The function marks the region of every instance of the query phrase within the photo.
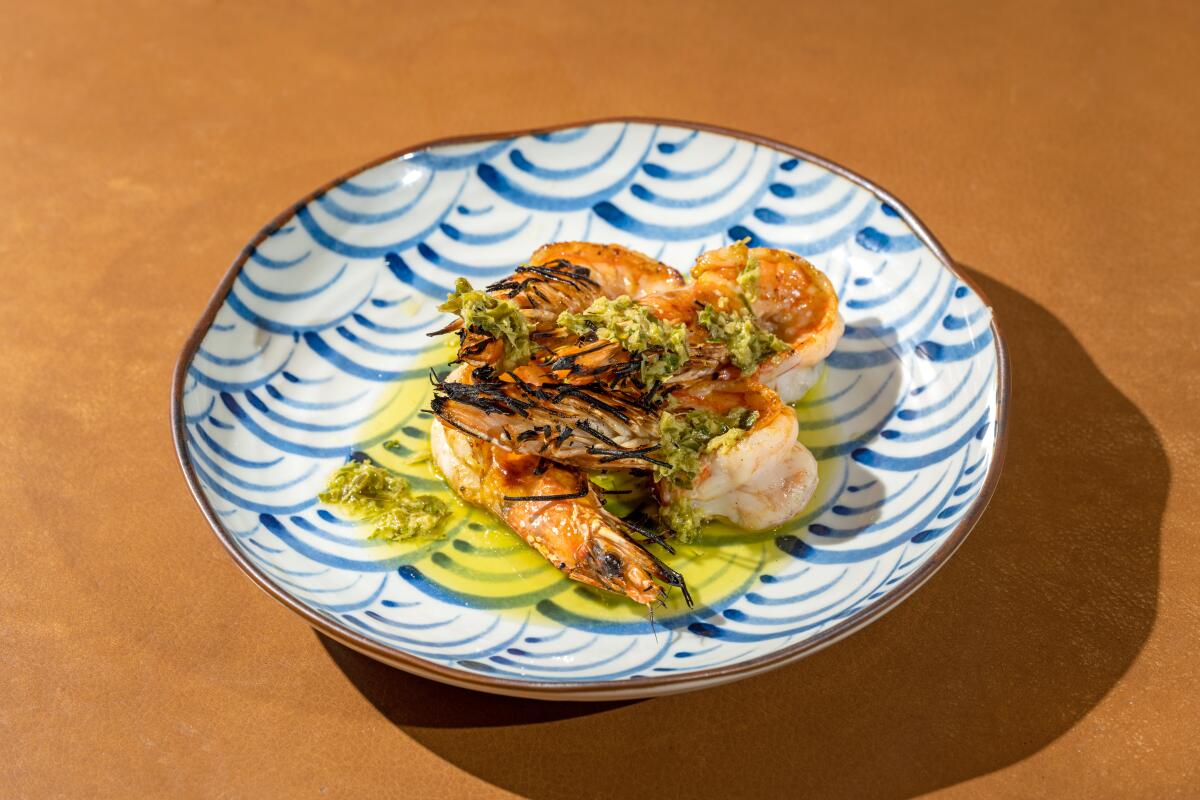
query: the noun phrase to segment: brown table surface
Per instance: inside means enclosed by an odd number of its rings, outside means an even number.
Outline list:
[[[0,571],[0,795],[7,797],[753,797],[1200,797],[1200,516],[1198,436],[1200,176],[1200,15],[1195,4],[749,3],[608,4],[603,12],[531,3],[141,3],[7,3],[0,28],[0,423],[0,498],[6,539]],[[898,610],[832,649],[762,677],[692,695],[605,706],[547,704],[470,694],[393,671],[321,638],[250,584],[208,530],[176,466],[167,418],[169,378],[177,352],[230,261],[260,226],[306,191],[374,157],[431,138],[625,114],[700,120],[760,133],[822,153],[877,180],[911,205],[985,289],[1008,336],[1014,374],[1007,470],[989,511],[954,560]]]

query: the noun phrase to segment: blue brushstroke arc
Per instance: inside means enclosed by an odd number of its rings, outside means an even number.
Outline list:
[[[913,474],[905,485],[893,492],[882,493],[877,500],[857,506],[836,505],[830,510],[835,514],[842,516],[852,516],[876,510],[904,495],[916,482],[919,475]]]
[[[268,383],[264,388],[268,395],[287,406],[303,410],[310,410],[321,411],[338,409],[352,404],[363,398],[368,393],[365,389],[350,397],[341,400],[321,402],[315,401],[304,401],[289,397]]]
[[[803,602],[819,596],[838,584],[846,575],[848,568],[843,568],[833,579],[814,588],[794,595],[779,597],[770,597],[752,592],[745,595],[745,600],[751,604],[763,606],[776,606],[789,605]]]
[[[846,307],[857,310],[866,310],[876,308],[890,303],[906,291],[921,270],[922,260],[918,259],[912,271],[898,283],[883,294],[868,298],[853,298],[845,301]]]
[[[190,432],[186,432],[186,438],[193,445],[190,452],[198,456],[201,462],[223,481],[239,489],[258,492],[267,493],[284,490],[296,485],[308,479],[316,472],[318,465],[314,463],[309,469],[297,477],[283,482],[268,484],[249,481],[241,478],[226,469],[213,458],[207,454]]]
[[[810,181],[798,184],[773,183],[770,187],[770,192],[777,197],[785,199],[809,197],[817,194],[833,183],[835,179],[834,173],[826,173]]]
[[[837,540],[844,540],[854,538],[862,534],[886,530],[901,522],[923,505],[934,493],[941,482],[940,478],[928,491],[919,497],[904,509],[896,512],[890,517],[865,525],[857,526],[850,528],[835,528],[822,524],[814,524],[809,526],[809,531],[822,539]]]
[[[490,164],[480,163],[476,169],[476,174],[493,192],[503,199],[518,206],[534,210],[557,212],[574,211],[591,207],[601,200],[611,196],[631,182],[654,141],[652,134],[643,152],[629,171],[604,188],[584,195],[570,196],[556,196],[539,193],[511,180]]]
[[[981,320],[990,317],[990,309],[986,307],[982,307],[973,311],[966,318],[955,315],[948,315],[943,319],[942,324],[943,328],[950,330],[958,330],[970,327],[977,323]]]
[[[405,239],[400,241],[379,245],[357,245],[342,241],[325,230],[312,214],[308,205],[297,210],[296,218],[314,240],[325,249],[346,257],[358,259],[377,259],[392,251],[402,251],[423,241],[441,225],[455,207],[466,185],[466,175],[463,181],[448,205],[430,225]]]
[[[502,655],[493,656],[491,660],[495,663],[507,666],[524,668],[529,666],[541,673],[558,673],[584,671],[603,666],[617,660],[631,651],[638,643],[638,638],[631,637],[629,643],[623,648],[599,660],[590,662],[574,661],[568,664],[560,665],[539,663],[531,664],[524,663]]]
[[[527,215],[525,219],[515,226],[505,230],[488,233],[475,233],[463,231],[448,223],[443,223],[440,227],[441,232],[452,240],[468,245],[481,246],[498,244],[514,237],[523,231],[528,226],[532,219],[532,215]]]
[[[290,259],[279,260],[268,257],[257,250],[257,249],[251,253],[250,258],[256,263],[264,267],[277,270],[290,268],[303,262],[311,255],[311,251],[307,251],[297,257]]]
[[[509,159],[515,168],[534,177],[550,180],[568,180],[581,177],[601,167],[609,161],[621,146],[629,126],[625,125],[621,129],[611,146],[590,163],[574,167],[564,168],[555,168],[539,166],[528,159],[520,149],[514,149],[509,152]]]
[[[389,572],[407,564],[413,558],[412,554],[408,554],[373,560],[361,560],[344,558],[312,547],[298,538],[269,511],[259,515],[259,522],[287,547],[299,554],[317,563],[334,568],[359,572]]]
[[[889,441],[904,442],[913,442],[922,441],[950,429],[958,424],[962,418],[980,403],[985,402],[987,398],[981,391],[972,396],[966,404],[952,415],[948,415],[936,424],[920,430],[906,431],[887,429],[881,432],[881,436]],[[989,375],[985,380],[985,384],[990,384],[992,372],[989,370]]]
[[[353,196],[364,197],[375,197],[383,195],[395,190],[401,185],[398,180],[379,186],[366,186],[350,181],[345,181],[334,188]]]
[[[973,373],[975,364],[972,362],[958,383],[941,399],[929,405],[912,409],[906,408],[897,412],[898,419],[909,421],[919,419],[941,410],[954,401],[968,383]]]
[[[734,608],[729,609],[724,612],[726,619],[745,625],[790,625],[826,615],[836,606],[851,600],[855,597],[864,589],[874,576],[874,567],[859,583],[830,602],[816,609],[798,614],[774,618],[757,614],[750,613]]]
[[[701,622],[689,626],[689,631],[697,635],[729,642],[744,643],[752,643],[793,636],[829,624],[830,618],[827,617],[795,627],[767,632],[748,632]],[[849,595],[821,608],[818,613],[828,613],[832,608],[853,595]],[[874,575],[875,569],[873,567],[867,578],[867,582]],[[796,620],[810,618],[812,615],[800,615]],[[861,591],[860,585],[855,591]]]
[[[414,272],[399,254],[394,252],[390,252],[385,255],[385,263],[390,273],[401,283],[415,289],[425,296],[441,301],[454,291],[453,288],[428,279]]]
[[[215,404],[215,395],[209,396],[209,401],[206,407],[203,411],[192,414],[185,414],[185,424],[191,425],[203,421],[207,419]]]
[[[854,339],[873,339],[882,340],[897,336],[898,331],[928,312],[930,302],[934,299],[941,284],[940,274],[924,296],[915,301],[910,309],[891,319],[886,324],[877,326],[854,326],[850,332]],[[936,327],[936,322],[931,319],[923,326],[921,334],[905,337],[905,342],[925,335]],[[949,293],[943,299],[943,303],[949,304]],[[953,288],[953,278],[949,278],[949,286]]]
[[[475,643],[496,629],[500,621],[498,616],[484,630],[462,639],[446,642],[440,642],[424,640],[417,640],[380,630],[357,618],[347,614],[343,618],[376,637],[405,645],[409,652],[429,658],[451,660],[466,658],[481,658],[500,652],[518,640],[525,630],[527,623],[521,625],[517,633],[498,644],[466,652],[457,652],[453,653],[414,649],[412,645],[419,645],[425,648],[457,647],[466,644]]]
[[[368,611],[364,614],[377,622],[381,623],[393,628],[409,630],[424,630],[442,627],[455,621],[461,618],[461,614],[457,614],[447,619],[421,623],[415,622],[403,622],[386,617],[379,613],[374,611]]]
[[[921,469],[935,463],[945,460],[964,447],[982,430],[989,424],[990,410],[985,409],[979,419],[972,425],[955,441],[939,449],[916,456],[890,456],[868,448],[862,448],[852,453],[852,458],[865,466],[897,472]]]
[[[381,355],[395,356],[408,355],[416,355],[428,350],[429,344],[424,342],[417,346],[406,348],[397,348],[380,345],[354,333],[343,326],[339,326],[335,331],[341,338],[369,352]]]
[[[714,162],[703,167],[689,170],[675,170],[655,163],[649,162],[642,165],[643,171],[648,175],[659,180],[674,181],[686,181],[708,176],[726,164],[737,150],[737,142],[732,142],[728,151]],[[757,150],[757,144],[752,147],[752,156]]]
[[[713,220],[686,226],[673,226],[653,224],[634,217],[607,200],[596,204],[592,209],[597,215],[615,228],[643,238],[667,241],[682,241],[708,237],[720,232],[736,221],[742,219],[758,204],[766,190],[768,184],[764,181],[750,197],[734,210]]]
[[[560,131],[556,131],[539,134],[535,134],[534,138],[541,141],[561,144],[573,142],[582,138],[589,133],[592,129],[591,127],[582,127]]]
[[[351,319],[361,326],[371,331],[385,335],[405,335],[433,328],[432,323],[436,321],[435,317],[407,326],[391,326],[380,324],[360,313],[352,314]]]
[[[803,400],[796,404],[799,408],[812,408],[829,404],[839,399],[854,389],[862,379],[862,375],[858,373],[848,385],[832,394],[820,396],[811,400]]]
[[[248,403],[268,419],[280,425],[297,430],[315,433],[332,433],[356,429],[385,411],[404,389],[399,388],[377,408],[360,417],[352,419],[341,419],[335,424],[319,424],[293,419],[273,410],[252,391],[247,391],[242,394]],[[222,393],[221,400],[228,406],[227,393]]]
[[[841,244],[850,232],[858,228],[875,213],[875,204],[869,202],[857,216],[841,228],[826,236],[816,239],[797,242],[780,242],[763,238],[747,227],[740,225],[729,228],[729,238],[735,240],[750,237],[750,247],[767,247],[790,250],[805,257],[821,254]]]
[[[909,234],[899,235],[889,235],[873,227],[869,226],[860,230],[856,235],[855,240],[860,247],[871,252],[883,252],[895,254],[901,254],[921,249],[924,245],[917,236]]]
[[[490,160],[503,152],[512,144],[513,140],[500,140],[473,152],[459,155],[442,155],[427,151],[415,154],[409,159],[410,163],[424,165],[439,171],[461,170],[471,168]]]
[[[279,302],[294,302],[308,299],[314,297],[333,286],[344,274],[348,265],[344,263],[341,268],[327,281],[311,289],[298,292],[279,292],[267,289],[254,281],[245,270],[239,272],[237,280],[253,294],[267,300]]]
[[[875,403],[891,383],[896,374],[890,371],[885,379],[870,397],[856,407],[833,417],[810,421],[800,421],[799,430],[818,430],[842,424],[856,417]]]
[[[572,587],[566,579],[557,579],[548,586],[519,594],[493,597],[462,592],[450,589],[431,579],[417,567],[409,565],[399,569],[398,573],[402,579],[427,596],[448,604],[472,608],[498,609],[505,608],[520,608],[557,595]]]
[[[428,367],[422,367],[398,371],[374,369],[361,364],[333,348],[315,332],[304,333],[304,341],[315,353],[344,373],[366,380],[377,382],[388,382],[405,380],[428,374]]]
[[[285,585],[293,587],[306,593],[315,594],[335,594],[347,591],[358,585],[364,576],[358,575],[349,583],[343,586],[331,587],[313,587],[280,576],[290,573],[268,562],[259,560],[259,564],[272,573],[276,581]],[[276,554],[286,552],[282,549],[269,548],[251,538],[250,542],[265,551]]]
[[[378,547],[378,542],[372,541],[363,536],[360,532],[353,536],[341,536],[319,527],[303,517],[298,515],[288,516],[288,521],[297,529],[312,536],[339,546],[350,547],[358,549],[370,549]]]
[[[243,409],[231,395],[223,394],[222,399],[227,407],[238,419],[243,428],[260,440],[282,452],[309,458],[344,458],[353,450],[365,450],[393,436],[403,425],[403,422],[376,436],[359,442],[349,442],[343,445],[334,447],[318,447],[306,445],[283,438],[272,433],[261,426]]]
[[[315,505],[317,499],[310,497],[303,501],[290,505],[283,506],[254,502],[234,492],[228,488],[218,479],[209,474],[201,465],[193,461],[192,466],[201,480],[221,498],[245,510],[263,514],[293,514]]]
[[[510,275],[518,265],[517,263],[507,263],[494,266],[482,267],[470,265],[452,260],[443,256],[423,241],[417,248],[419,254],[427,261],[443,270],[452,274],[457,274],[487,278],[495,278]]]
[[[237,466],[253,469],[264,469],[277,465],[283,460],[282,456],[266,461],[259,461],[242,458],[227,449],[214,440],[199,424],[193,428],[202,441],[215,453],[224,460]]]
[[[294,326],[262,316],[247,305],[234,289],[226,296],[226,304],[254,326],[272,333],[292,335],[306,331],[314,331],[327,329],[340,324],[360,310],[369,299],[375,288],[376,281],[374,279],[366,294],[347,311],[333,319],[321,323],[299,326]]]
[[[828,206],[817,210],[800,214],[784,214],[769,208],[759,208],[754,211],[754,216],[762,222],[778,225],[799,225],[812,224],[830,218],[849,206],[859,193],[858,188],[851,186],[843,196]]]
[[[657,145],[658,152],[665,154],[671,154],[680,152],[686,148],[691,142],[695,140],[699,132],[695,130],[693,130],[682,138],[673,142],[662,142]]]
[[[336,604],[319,604],[323,610],[332,613],[341,613],[359,610],[371,606],[380,598],[388,581],[389,575],[385,574],[382,578],[377,588],[367,597],[362,600]]]
[[[927,515],[898,534],[879,544],[867,548],[826,549],[807,543],[795,536],[780,537],[776,542],[778,547],[784,552],[806,562],[816,564],[842,564],[857,563],[877,557],[907,543],[933,521],[945,506],[955,485],[961,480],[962,472],[960,467],[959,474],[951,483],[945,494]]]
[[[570,647],[547,651],[530,651],[523,649],[513,648],[509,650],[509,654],[530,658],[556,658],[581,652],[595,644],[599,641],[599,636],[593,636],[580,644]]]
[[[272,343],[272,339],[267,339],[259,349],[248,355],[240,357],[224,357],[215,355],[210,353],[202,346],[197,349],[197,354],[205,360],[219,366],[232,367],[244,365],[252,362],[258,359]]]
[[[660,194],[639,183],[633,183],[630,187],[630,193],[640,200],[664,208],[681,208],[688,209],[706,206],[730,195],[745,178],[755,161],[752,153],[739,173],[735,176],[725,185],[703,196],[687,198],[676,198]]]
[[[987,328],[977,337],[967,342],[959,344],[943,344],[932,341],[923,341],[915,348],[918,355],[928,360],[942,363],[970,359],[989,347],[992,343],[993,337],[991,329]]]
[[[540,680],[553,681],[576,681],[580,676],[561,677],[553,674],[545,674],[536,670],[535,665],[524,665],[525,672],[515,672],[504,670],[492,664],[459,661],[459,665],[491,674],[529,680],[531,675]],[[662,660],[675,641],[669,638],[662,646],[646,660],[628,668],[605,673],[582,676],[589,680],[601,681],[616,680],[637,675]]]
[[[278,375],[284,372],[295,352],[294,346],[288,355],[278,367],[272,370],[265,375],[253,380],[244,382],[235,382],[223,381],[208,375],[198,368],[194,360],[189,366],[188,371],[189,375],[196,379],[198,383],[208,388],[220,391],[231,391],[238,392],[247,389],[257,388],[271,381]]]
[[[922,327],[902,340],[879,349],[855,351],[836,350],[825,360],[829,367],[839,369],[862,369],[882,365],[916,348],[915,342],[922,340],[934,330],[951,301],[953,293],[953,285],[952,281],[939,303]],[[878,333],[891,334],[886,329],[880,328]],[[926,310],[918,306],[915,311],[920,312]]]
[[[333,218],[352,224],[361,225],[377,224],[391,221],[402,217],[411,211],[424,197],[434,182],[434,172],[430,171],[424,183],[416,195],[403,205],[386,211],[378,212],[362,212],[347,208],[338,203],[334,198],[327,194],[317,198],[316,203]]]

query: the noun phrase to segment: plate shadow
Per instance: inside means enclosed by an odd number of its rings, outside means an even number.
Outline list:
[[[906,798],[988,773],[1032,755],[1071,728],[1108,692],[1142,649],[1156,617],[1161,525],[1171,473],[1159,436],[1144,415],[1103,375],[1075,337],[1050,311],[997,280],[964,267],[992,302],[1010,349],[1013,388],[1006,468],[990,507],[959,552],[933,579],[894,611],[841,643],[794,664],[759,677],[696,693],[629,703],[579,704],[526,701],[467,692],[401,673],[321,637],[334,662],[377,709],[408,735],[448,761],[498,787],[538,800],[609,796],[625,788],[647,797],[739,797]]]

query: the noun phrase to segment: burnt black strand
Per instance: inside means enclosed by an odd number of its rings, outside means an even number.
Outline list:
[[[503,499],[507,501],[522,502],[547,501],[553,501],[581,499],[587,496],[590,492],[590,487],[586,486],[578,492],[568,494],[548,495],[512,496],[504,495]]]

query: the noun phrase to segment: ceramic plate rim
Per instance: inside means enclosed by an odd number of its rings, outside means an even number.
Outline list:
[[[319,632],[367,656],[419,676],[468,689],[525,698],[581,701],[633,699],[688,691],[735,681],[781,667],[826,647],[880,618],[919,588],[956,552],[982,515],[996,488],[1005,458],[1010,387],[1007,349],[993,311],[990,324],[997,357],[995,443],[982,488],[965,514],[933,554],[879,602],[865,608],[811,638],[744,662],[672,675],[604,681],[550,682],[503,678],[462,671],[383,646],[309,608],[278,586],[240,552],[205,496],[186,450],[183,392],[189,365],[248,258],[258,245],[307,204],[334,187],[377,165],[429,148],[532,135],[608,123],[627,123],[671,126],[711,133],[766,146],[814,163],[857,184],[896,210],[916,235],[950,273],[970,287],[989,308],[987,298],[975,282],[960,272],[940,242],[908,207],[876,183],[827,158],[768,137],[710,124],[661,118],[620,116],[505,132],[446,137],[407,147],[376,159],[330,181],[298,200],[264,226],[239,253],[216,289],[175,363],[172,383],[170,416],[176,455],[190,491],[219,540],[245,574],[264,592],[298,615]]]

